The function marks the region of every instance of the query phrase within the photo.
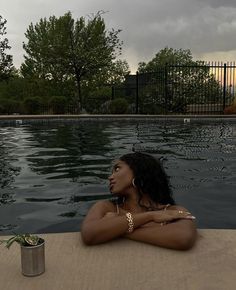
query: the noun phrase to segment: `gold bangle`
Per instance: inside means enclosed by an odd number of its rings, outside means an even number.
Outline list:
[[[132,215],[130,212],[127,212],[126,214],[126,218],[128,223],[128,227],[127,232],[129,233],[133,232],[134,228],[134,223]]]

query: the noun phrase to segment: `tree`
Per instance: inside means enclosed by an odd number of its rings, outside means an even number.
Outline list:
[[[112,62],[106,69],[101,70],[98,74],[91,76],[91,78],[87,78],[87,82],[84,82],[83,88],[84,96],[86,96],[86,101],[84,101],[84,106],[87,112],[91,112],[95,109],[96,110],[105,102],[112,99],[112,87],[121,85],[125,81],[125,77],[130,74],[129,66],[126,60],[117,60]]]
[[[0,14],[0,81],[3,80],[8,79],[10,76],[13,69],[12,56],[6,53],[6,50],[8,50],[11,48],[8,43],[8,39],[3,37],[6,35],[6,26],[5,26],[7,22],[5,19],[4,20]]]
[[[113,85],[118,85],[124,82],[125,81],[125,77],[130,74],[130,69],[128,64],[126,60],[118,60],[116,61],[111,63],[110,67],[106,70],[104,70],[104,74],[103,79],[104,77],[104,83],[105,83],[112,86]]]
[[[210,71],[209,67],[202,61],[194,61],[190,50],[176,49],[166,47],[158,52],[152,60],[147,63],[143,62],[139,63],[138,72],[139,70],[139,81],[142,86],[141,92],[142,96],[140,103],[144,110],[151,106],[158,112],[164,110],[164,109],[171,112],[178,112],[185,113],[187,104],[196,103],[203,103],[216,101],[216,93],[221,91],[219,82],[215,78],[215,77]]]
[[[154,72],[158,71],[161,67],[163,67],[167,65],[179,64],[180,65],[192,65],[197,63],[193,61],[193,58],[190,50],[189,49],[183,50],[185,49],[176,49],[165,47],[165,48],[160,50],[155,56],[152,60],[147,63],[143,62],[140,62],[138,68],[138,72],[142,73],[147,72]]]
[[[23,46],[26,52],[25,61],[21,68],[23,76],[34,76],[62,83],[73,80],[75,86],[76,98],[81,109],[83,103],[81,88],[84,81],[93,77],[111,66],[111,64],[121,52],[122,43],[118,37],[120,30],[111,29],[110,31],[107,30],[101,11],[85,20],[84,16],[74,21],[70,12],[58,18],[52,16],[47,20],[46,18],[42,19],[35,26],[31,23],[25,35],[28,40]]]

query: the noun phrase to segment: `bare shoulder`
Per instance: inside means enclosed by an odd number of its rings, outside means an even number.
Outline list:
[[[101,200],[97,202],[92,206],[91,210],[93,208],[97,208],[110,210],[114,209],[114,205],[111,201],[107,200]]]
[[[89,209],[89,210],[87,214],[85,219],[87,220],[91,220],[98,219],[102,218],[107,212],[114,211],[114,205],[111,201],[107,200],[101,200],[97,202]]]

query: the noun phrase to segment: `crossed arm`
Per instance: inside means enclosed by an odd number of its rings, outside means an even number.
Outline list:
[[[93,245],[106,242],[117,238],[122,237],[137,241],[143,242],[158,246],[180,250],[185,250],[189,249],[193,246],[197,236],[196,226],[193,221],[186,215],[179,214],[179,209],[187,213],[187,210],[181,207],[177,207],[164,211],[143,212],[141,213],[133,214],[134,224],[134,231],[131,233],[127,233],[128,224],[124,212],[119,215],[112,211],[114,211],[113,205],[108,201],[99,201],[89,211],[82,225],[81,232],[82,238],[85,244],[89,245]],[[159,225],[163,222],[170,222],[163,226]]]

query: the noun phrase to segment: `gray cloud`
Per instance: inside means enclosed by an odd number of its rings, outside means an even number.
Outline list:
[[[235,0],[198,0],[199,2],[203,2],[204,4],[208,4],[210,6],[215,8],[222,7],[236,7],[236,3]]]
[[[232,59],[235,50],[235,59],[236,57],[236,42],[235,38],[236,32],[236,1],[224,0],[226,1],[210,0],[138,0],[134,1],[122,0],[118,1],[114,0],[103,0],[97,1],[93,0],[81,1],[74,0],[64,1],[52,0],[48,1],[44,0],[12,0],[1,4],[1,15],[8,20],[7,28],[8,32],[8,37],[12,47],[11,53],[13,54],[16,66],[19,66],[23,59],[23,54],[22,43],[24,40],[24,34],[31,21],[34,23],[43,17],[48,17],[52,15],[60,16],[70,10],[75,18],[95,13],[100,10],[107,11],[104,15],[106,23],[109,28],[122,29],[120,37],[124,42],[123,51],[123,58],[127,59],[134,71],[139,61],[148,61],[161,49],[167,46],[175,48],[189,48],[196,57],[205,55],[217,57],[218,52],[225,56],[229,55]]]

